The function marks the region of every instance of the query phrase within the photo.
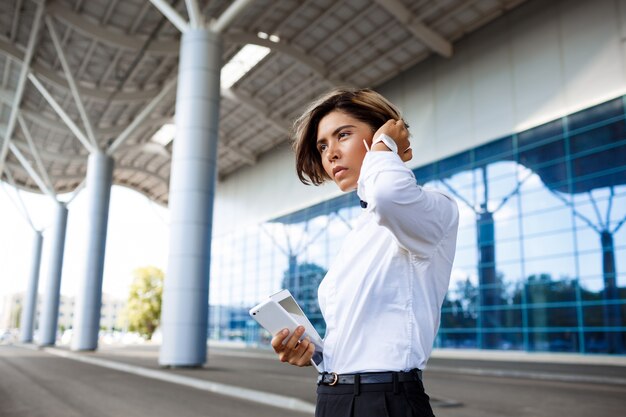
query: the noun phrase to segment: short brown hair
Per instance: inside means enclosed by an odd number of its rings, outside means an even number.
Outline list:
[[[391,119],[400,120],[401,115],[398,109],[380,94],[370,89],[353,89],[339,88],[331,91],[318,98],[294,123],[294,148],[296,156],[296,167],[298,178],[305,184],[319,185],[330,178],[325,172],[317,146],[317,132],[319,123],[322,118],[334,110],[339,110],[369,125],[376,130]]]

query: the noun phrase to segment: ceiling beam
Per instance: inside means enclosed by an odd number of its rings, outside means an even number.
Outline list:
[[[286,55],[308,67],[332,85],[345,85],[346,81],[342,79],[335,77],[322,61],[317,59],[296,47],[283,40],[277,42],[273,42],[268,39],[261,39],[255,34],[244,32],[233,32],[224,35],[224,40],[228,42],[236,43],[241,45],[252,44],[266,47],[285,55]]]
[[[147,175],[149,178],[154,179],[169,188],[169,183],[168,179],[162,177],[154,173],[142,168],[131,166],[115,166],[116,172],[113,179],[113,183],[119,183],[121,175],[120,174],[125,171],[127,172],[129,171],[135,173],[139,173]]]
[[[52,162],[70,164],[68,163],[76,162],[82,158],[86,159],[88,155],[84,155],[66,152],[62,153],[56,153],[48,151],[42,149],[38,151],[43,162],[51,163]],[[14,143],[20,150],[27,151],[31,151],[28,143],[19,140],[15,140],[11,143]]]
[[[140,152],[153,154],[161,156],[167,159],[171,159],[171,154],[169,150],[165,147],[157,143],[151,142],[150,141],[143,143],[139,144],[127,145],[123,145],[118,149],[125,154],[129,152]]]
[[[39,188],[43,194],[48,195],[56,201],[56,196],[53,190],[50,189],[45,183],[40,176],[21,152],[12,142],[9,145],[10,150],[31,178]]]
[[[240,146],[234,147],[228,144],[222,143],[221,146],[224,150],[235,158],[242,161],[247,165],[255,165],[257,162],[257,157],[252,153],[244,149]]]
[[[190,27],[189,23],[168,3],[164,0],[149,0],[151,4],[155,6],[181,33],[185,33]]]
[[[246,107],[263,118],[264,119],[275,128],[284,134],[289,135],[290,125],[287,121],[273,117],[269,113],[266,106],[260,103],[253,98],[248,96],[244,93],[230,89],[222,89],[221,92],[222,97]]]
[[[18,30],[18,26],[22,9],[22,0],[17,0],[15,4],[14,14],[11,26],[11,29],[9,38],[12,42],[16,39]]]
[[[55,131],[56,133],[67,134],[67,126],[56,119],[50,118],[38,112],[22,108],[21,107],[20,113],[24,118],[42,128]],[[94,130],[96,137],[117,137],[127,126],[113,125],[115,126],[105,126],[95,127]],[[149,122],[159,126],[166,123],[173,123],[173,118],[170,116],[164,116],[148,120]],[[10,105],[12,101],[12,96],[5,90],[0,90],[0,102]],[[4,124],[2,132],[6,132],[6,126]]]
[[[6,184],[2,183],[3,188],[5,192],[16,208],[34,231],[39,231],[35,227],[30,216],[25,204],[20,194],[17,186],[12,175],[8,169],[5,172],[8,181],[12,186],[15,192],[18,202],[16,202],[13,198],[8,192],[4,186]]]
[[[63,109],[50,93],[36,77],[31,73],[29,75],[29,79],[63,121],[90,153],[97,150],[90,142],[83,132],[78,127],[75,123]]]
[[[95,149],[98,146],[93,127],[85,108],[79,92],[73,75],[66,58],[60,41],[57,35],[52,19],[48,16],[46,16],[45,21],[59,59],[61,64],[72,95],[77,108],[88,138]]]
[[[138,51],[144,47],[145,41],[139,35],[131,36],[114,30],[104,25],[90,21],[80,14],[66,6],[62,3],[57,1],[48,6],[47,10],[49,15],[53,16],[60,21],[89,38],[108,45],[128,50]],[[146,51],[151,53],[160,54],[178,54],[179,50],[179,42],[175,40],[162,41],[152,42],[147,46]]]
[[[44,2],[40,2],[37,7],[31,29],[26,51],[17,83],[16,93],[15,93],[10,115],[2,146],[0,149],[0,178],[4,169],[5,160],[9,149],[9,145],[16,125],[19,108],[21,103],[29,72],[31,62],[38,37],[40,27],[44,12]]]
[[[54,190],[53,185],[47,172],[40,155],[35,144],[29,129],[20,112],[18,115],[18,122],[23,133],[27,141],[30,151],[32,155],[35,160],[36,165],[43,180],[49,190]]]
[[[82,96],[102,102],[144,101],[153,97],[160,91],[160,88],[153,88],[148,90],[111,92],[113,91],[100,88],[94,88],[82,86],[77,86],[78,90]],[[31,67],[31,73],[39,78],[44,79],[59,88],[70,90],[66,80],[58,75],[53,71],[39,64],[34,63]],[[14,45],[0,38],[0,52],[11,58],[12,61],[20,64],[24,62],[25,54]]]
[[[160,92],[160,93],[151,100],[122,132],[109,147],[106,152],[108,155],[112,155],[119,146],[134,132],[136,128],[140,126],[146,118],[147,118],[157,105],[161,104],[166,96],[170,94],[177,82],[177,77],[174,77],[165,83]]]
[[[235,0],[220,16],[209,25],[209,27],[213,32],[218,33],[223,33],[226,28],[254,1],[252,0]]]
[[[190,21],[191,27],[195,29],[204,27],[205,20],[200,10],[197,0],[185,0],[187,11]]]
[[[444,57],[449,58],[453,55],[453,47],[451,43],[419,20],[400,0],[374,0],[377,3],[393,16],[410,32],[421,42],[433,51]]]

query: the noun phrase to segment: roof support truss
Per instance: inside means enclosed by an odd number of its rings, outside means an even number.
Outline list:
[[[50,93],[37,78],[31,73],[28,78],[51,106],[63,121],[90,153],[93,151],[97,150],[90,142],[86,136],[52,96]]]
[[[4,183],[2,183],[3,188],[8,197],[9,197],[18,211],[23,217],[33,230],[37,230],[34,225],[27,209],[20,195],[19,191],[12,175],[11,175],[9,170],[7,170],[6,173],[8,181],[14,189],[18,202],[16,202],[6,189]]]
[[[417,19],[417,18],[400,0],[374,0],[383,8],[392,15],[410,31],[413,35],[430,49],[443,56],[448,58],[452,56],[453,50],[452,44],[430,28]]]
[[[218,33],[222,33],[242,11],[252,3],[252,0],[235,0],[235,2],[230,5],[218,18],[218,19],[211,23],[210,28],[213,32]]]
[[[329,69],[320,61],[308,55],[304,52],[284,41],[277,42],[273,42],[266,39],[262,39],[255,35],[250,33],[240,32],[241,33],[228,34],[224,35],[225,40],[243,45],[248,44],[253,44],[266,47],[284,54],[299,62],[312,70],[331,85],[346,85],[346,81],[332,76]]]
[[[45,20],[54,45],[70,88],[73,97],[78,110],[89,140],[94,148],[98,147],[92,124],[85,109],[70,68],[62,48],[61,43],[57,35],[52,19],[47,16]]]
[[[44,12],[44,2],[40,2],[37,7],[32,28],[30,34],[26,52],[18,81],[13,104],[9,118],[8,125],[0,153],[0,178],[4,169],[4,165],[9,146],[10,141],[13,134],[19,109],[30,69],[30,65],[34,52],[41,22]]]
[[[127,50],[141,50],[145,41],[111,29],[104,25],[94,24],[72,9],[61,2],[56,1],[50,4],[47,9],[49,14],[73,29],[99,42]],[[148,46],[147,51],[160,54],[174,54],[178,52],[178,42],[172,41],[160,41],[153,42]]]
[[[140,101],[149,99],[159,92],[155,89],[147,89],[135,91],[119,91],[112,94],[102,89],[86,87],[81,85],[77,87],[82,96],[103,102]],[[51,70],[40,64],[33,63],[30,68],[30,72],[38,77],[47,81],[60,88],[68,89],[67,81],[62,77],[58,76],[56,72]],[[12,62],[19,63],[25,62],[26,56],[16,47],[12,44],[0,38],[0,52],[10,57]]]
[[[163,100],[172,90],[177,83],[177,78],[175,77],[166,83],[159,94],[152,99],[141,111],[135,118],[122,132],[111,145],[106,152],[108,155],[112,155],[115,151],[133,132],[136,128],[140,126],[143,122],[151,113],[157,105],[161,104]]]
[[[33,139],[29,129],[20,112],[18,115],[18,122],[23,133],[26,139],[29,146],[30,151],[33,156],[42,178],[45,184],[47,189],[54,191],[54,188],[49,176],[48,175],[40,155],[36,147]]]
[[[148,0],[179,30],[179,31],[183,33],[189,29],[189,25],[187,21],[168,3],[164,0]]]
[[[56,201],[56,197],[54,193],[44,182],[36,171],[25,157],[17,147],[12,142],[9,145],[11,151],[31,178],[32,178],[42,192],[43,193],[48,195]]]
[[[230,89],[222,89],[221,93],[222,97],[239,104],[243,105],[259,115],[277,129],[286,135],[289,135],[289,125],[286,121],[277,119],[268,114],[264,106],[251,97],[248,96],[241,92]]]
[[[188,14],[190,19],[191,28],[199,28],[203,27],[205,22],[200,10],[197,0],[185,0]]]

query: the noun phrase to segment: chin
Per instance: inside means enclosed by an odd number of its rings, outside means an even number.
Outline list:
[[[337,183],[337,185],[342,192],[348,192],[353,191],[357,189],[357,185],[355,184]]]

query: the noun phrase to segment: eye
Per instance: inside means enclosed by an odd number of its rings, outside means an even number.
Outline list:
[[[321,154],[322,153],[327,150],[328,146],[326,145],[328,144],[322,143],[318,145],[318,150]]]
[[[348,137],[350,134],[350,132],[341,132],[338,134],[338,138],[341,139]]]

